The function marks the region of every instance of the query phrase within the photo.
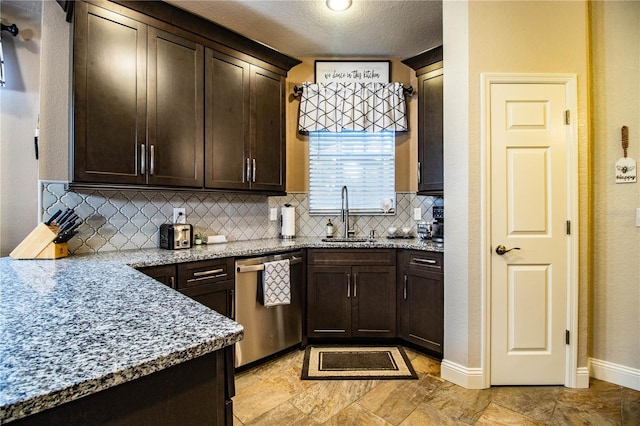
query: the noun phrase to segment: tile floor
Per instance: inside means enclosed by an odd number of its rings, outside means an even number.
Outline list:
[[[236,376],[236,395],[234,399],[234,426],[248,425],[434,425],[640,425],[640,392],[592,378],[589,389],[571,389],[559,386],[495,387],[484,390],[468,390],[440,379],[440,363],[421,354],[405,348],[420,380],[391,380],[301,381],[300,377],[304,352],[295,350],[277,359],[240,373]]]

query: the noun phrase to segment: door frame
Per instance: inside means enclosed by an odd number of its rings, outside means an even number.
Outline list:
[[[578,352],[578,245],[579,226],[578,217],[578,163],[577,74],[537,73],[481,73],[480,111],[481,141],[481,266],[482,328],[482,366],[485,388],[491,387],[491,254],[491,166],[490,162],[491,144],[490,126],[491,114],[491,85],[496,84],[563,84],[571,122],[565,129],[568,145],[567,154],[567,220],[571,220],[571,232],[567,241],[567,313],[566,324],[571,336],[566,352],[565,363],[565,386],[572,388],[578,387],[578,370],[577,366]]]

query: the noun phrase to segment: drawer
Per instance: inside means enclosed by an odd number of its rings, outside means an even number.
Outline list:
[[[404,252],[404,256],[403,263],[405,267],[415,267],[442,272],[443,272],[443,253],[435,252],[417,251],[409,250]]]
[[[178,289],[182,289],[234,279],[234,258],[218,259],[178,264]]]
[[[381,249],[312,249],[308,251],[308,263],[316,265],[346,265],[350,266],[355,265],[395,265],[395,250]]]

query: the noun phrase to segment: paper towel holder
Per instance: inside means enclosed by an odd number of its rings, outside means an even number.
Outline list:
[[[291,206],[288,202],[281,210],[280,221],[281,228],[280,237],[282,239],[291,239],[295,238],[295,208]],[[285,217],[285,208],[288,212]]]

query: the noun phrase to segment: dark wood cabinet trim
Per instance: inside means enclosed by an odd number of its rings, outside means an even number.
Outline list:
[[[158,1],[132,1],[112,0],[117,4],[140,13],[147,18],[140,17],[140,19],[148,20],[149,24],[159,27],[169,26],[174,33],[176,27],[190,34],[204,38],[204,40],[195,40],[201,42],[207,40],[215,43],[219,46],[210,46],[220,51],[225,47],[241,52],[249,56],[241,58],[251,62],[253,58],[258,59],[265,64],[257,63],[255,64],[267,68],[273,66],[286,73],[289,69],[302,62],[300,60],[290,57],[262,44],[205,19],[194,15],[170,4]]]
[[[427,50],[413,57],[402,60],[402,64],[403,63],[408,66],[417,71],[420,69],[432,64],[443,61],[443,46],[438,46]]]

